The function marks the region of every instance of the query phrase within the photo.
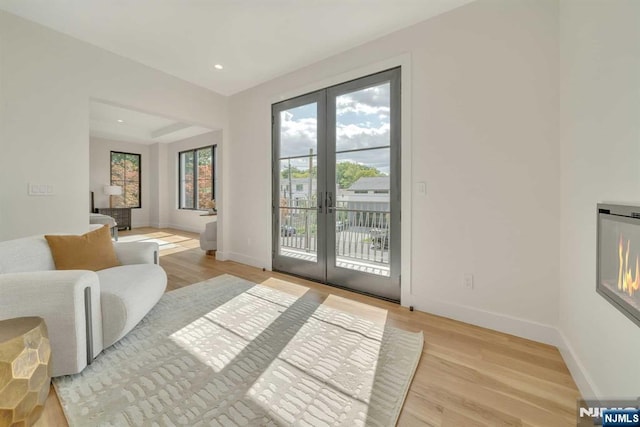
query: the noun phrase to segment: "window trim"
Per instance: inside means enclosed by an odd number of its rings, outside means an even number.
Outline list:
[[[191,208],[187,207],[182,207],[183,192],[182,173],[182,163],[181,159],[183,154],[192,152],[194,155],[194,165],[197,160],[197,151],[204,149],[211,148],[212,150],[212,166],[211,170],[212,190],[212,200],[215,200],[216,188],[216,160],[217,144],[211,144],[213,145],[208,145],[178,152],[178,190],[177,207],[179,210],[196,211],[205,211],[208,209],[200,209],[195,202],[198,200],[197,196],[198,188],[197,167],[194,167],[194,181],[193,198],[195,207]]]
[[[112,180],[113,176],[113,154],[118,154],[129,155],[138,157],[138,183],[139,187],[138,196],[138,206],[127,206],[124,208],[138,209],[142,209],[142,155],[139,153],[124,152],[122,151],[110,150],[110,185],[114,185]],[[126,185],[123,185],[123,199],[125,194]],[[126,183],[126,181],[123,176],[123,182]]]

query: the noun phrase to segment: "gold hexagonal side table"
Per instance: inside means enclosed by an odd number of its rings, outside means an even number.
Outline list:
[[[34,424],[43,412],[45,402],[48,396],[51,378],[51,350],[46,325],[43,319],[38,317],[25,317],[0,321],[0,426],[30,426]]]

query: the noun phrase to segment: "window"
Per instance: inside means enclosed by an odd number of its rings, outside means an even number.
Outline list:
[[[111,151],[110,181],[112,186],[118,186],[122,188],[122,195],[118,196],[111,196],[113,199],[113,207],[141,208],[141,155],[137,154]]]
[[[303,191],[303,184],[296,184],[296,191]]]
[[[216,145],[197,149],[185,151],[179,153],[179,209],[207,210],[208,203],[215,198],[215,151]]]

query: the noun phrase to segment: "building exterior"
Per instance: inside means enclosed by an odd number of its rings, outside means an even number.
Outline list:
[[[337,199],[337,206],[350,210],[370,211],[381,212],[390,212],[390,179],[387,175],[381,177],[361,177],[348,188],[339,192]]]
[[[284,178],[280,180],[280,199],[287,202],[284,204],[294,207],[304,207],[308,206],[308,200],[317,198],[317,183],[315,178],[310,179],[308,178],[292,178],[290,179]]]

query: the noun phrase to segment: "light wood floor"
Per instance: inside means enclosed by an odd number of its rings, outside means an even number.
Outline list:
[[[551,346],[417,311],[412,312],[395,304],[282,274],[265,271],[234,262],[220,262],[200,251],[196,234],[167,229],[141,228],[119,234],[122,240],[154,238],[168,243],[162,245],[160,263],[166,271],[169,279],[168,291],[223,274],[230,274],[290,292],[300,292],[300,286],[308,288],[307,293],[320,302],[410,331],[423,331],[425,343],[421,359],[398,422],[398,426],[576,426],[576,402],[581,396],[557,349]],[[38,421],[37,426],[67,426],[57,397],[52,387],[42,418]]]

